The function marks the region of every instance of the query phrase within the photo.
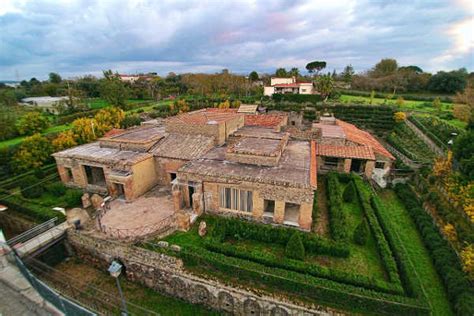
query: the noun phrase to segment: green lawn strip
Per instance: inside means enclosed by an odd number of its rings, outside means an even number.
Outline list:
[[[434,113],[438,111],[437,109],[432,106],[432,102],[426,101],[422,101],[404,100],[403,105],[398,108],[402,111],[407,111],[407,110],[424,112],[429,113]],[[366,104],[370,104],[371,98],[362,96],[354,96],[342,94],[340,98],[341,101],[349,103],[352,102],[360,102]],[[397,106],[397,102],[396,97],[392,99],[386,100],[388,99],[374,97],[372,101],[372,105],[376,106],[381,105],[392,105]],[[452,103],[441,102],[441,110],[446,112],[452,110]]]
[[[21,137],[16,137],[11,139],[5,140],[0,142],[0,148],[3,148],[20,144],[27,136],[19,136]],[[53,126],[48,128],[41,133],[43,135],[47,135],[53,133],[58,133],[69,129],[72,127],[69,125],[56,125],[58,126]]]
[[[415,226],[406,210],[393,191],[389,190],[385,190],[379,195],[384,205],[381,209],[385,216],[389,217],[391,222],[395,229],[407,253],[408,258],[412,262],[428,300],[433,310],[433,315],[453,315],[443,286],[440,279],[435,270],[430,256]]]

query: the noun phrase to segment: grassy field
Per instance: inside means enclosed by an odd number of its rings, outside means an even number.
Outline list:
[[[19,136],[21,137],[16,137],[11,139],[5,140],[0,142],[0,149],[3,148],[10,146],[16,145],[21,143],[27,136]],[[45,135],[53,133],[58,133],[69,129],[72,127],[69,125],[56,125],[58,126],[54,126],[50,127],[43,132],[42,135]]]
[[[385,206],[382,210],[386,212],[391,219],[392,223],[396,230],[418,275],[426,294],[428,301],[432,307],[433,315],[446,316],[453,315],[444,289],[440,279],[432,263],[431,257],[426,249],[414,223],[412,221],[406,210],[393,191],[389,190],[385,190],[379,195]]]
[[[110,105],[106,100],[98,98],[93,98],[95,99],[88,99],[84,102],[88,105],[90,109],[100,109],[106,107]],[[129,99],[128,101],[127,99],[127,104],[133,104],[150,101],[151,100],[139,99]]]
[[[422,101],[404,100],[404,105],[399,109],[406,111],[416,111],[428,113],[434,113],[438,110],[433,107],[431,102],[427,101]],[[353,102],[366,104],[370,104],[371,99],[370,97],[358,96],[346,95],[342,94],[340,100],[344,103],[353,103]],[[383,98],[378,98],[374,97],[372,104],[375,105],[397,105],[397,101],[396,98],[388,100]],[[452,103],[447,103],[441,102],[441,111],[452,111]]]

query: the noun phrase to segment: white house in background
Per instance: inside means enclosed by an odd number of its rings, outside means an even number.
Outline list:
[[[268,96],[272,96],[274,94],[312,94],[316,93],[312,82],[298,82],[295,77],[285,78],[271,77],[271,86],[264,86],[264,95]]]
[[[152,79],[155,75],[154,73],[150,74],[140,74],[134,75],[124,74],[120,74],[118,75],[121,81],[126,82],[134,83],[136,81],[140,79],[147,80],[147,81]]]

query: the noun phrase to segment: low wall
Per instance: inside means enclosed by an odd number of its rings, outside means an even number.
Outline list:
[[[345,315],[340,312],[336,312],[326,307],[313,305],[308,307],[297,305],[283,298],[276,298],[224,285],[217,281],[200,278],[185,271],[181,260],[174,257],[118,242],[97,238],[82,232],[68,230],[68,240],[80,257],[106,270],[110,262],[115,259],[119,259],[125,266],[125,271],[128,279],[139,282],[152,289],[184,300],[196,304],[201,304],[214,309],[236,315]]]

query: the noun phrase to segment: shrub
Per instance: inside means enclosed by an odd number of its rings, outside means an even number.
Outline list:
[[[59,197],[64,195],[66,192],[66,187],[60,182],[56,182],[46,186],[46,190],[55,196]]]
[[[327,179],[328,184],[327,187],[329,209],[329,226],[333,239],[338,241],[342,240],[346,240],[348,238],[347,225],[347,218],[342,206],[341,187],[336,173],[329,173]]]
[[[65,194],[65,198],[66,206],[70,208],[74,207],[80,204],[81,202],[81,198],[83,194],[84,193],[80,190],[76,189],[68,189]]]
[[[285,256],[291,259],[304,260],[305,254],[305,250],[299,234],[294,233],[289,240],[287,244],[285,250]]]
[[[125,118],[121,121],[120,126],[122,128],[128,128],[134,126],[140,125],[141,121],[141,119],[138,115],[134,114],[132,115],[126,115]]]
[[[344,202],[345,202],[349,203],[353,201],[355,196],[355,190],[353,185],[351,181],[346,187],[343,194],[343,198]]]
[[[363,220],[356,228],[354,231],[353,238],[354,242],[359,245],[365,245],[367,241],[369,232],[367,224],[365,220]]]
[[[39,180],[34,176],[28,176],[23,179],[20,185],[21,191],[22,196],[26,198],[38,198],[43,194],[44,190],[43,186],[37,182],[39,182]]]

